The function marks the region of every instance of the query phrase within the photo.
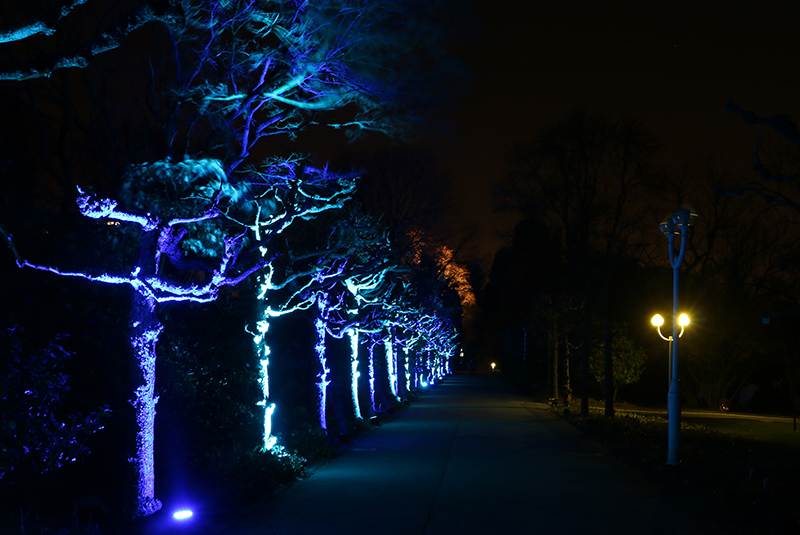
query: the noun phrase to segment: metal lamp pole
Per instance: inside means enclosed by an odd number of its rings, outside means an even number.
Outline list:
[[[679,270],[684,258],[687,241],[687,232],[697,219],[697,213],[688,205],[684,204],[663,219],[660,225],[660,230],[667,236],[670,261],[673,271],[673,299],[672,374],[668,396],[668,465],[679,465],[681,408],[678,360],[679,339],[678,328],[678,304]],[[674,237],[679,234],[681,236],[679,253],[675,256]]]

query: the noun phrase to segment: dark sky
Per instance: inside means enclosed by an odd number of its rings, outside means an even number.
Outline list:
[[[749,173],[759,129],[744,125],[738,116],[724,110],[730,92],[737,103],[764,116],[787,112],[795,118],[800,102],[800,2],[726,2],[697,0],[693,2],[593,1],[479,1],[477,13],[483,36],[466,53],[474,72],[473,90],[456,117],[456,133],[448,142],[447,167],[460,186],[464,217],[481,223],[483,230],[477,254],[488,261],[505,240],[499,233],[511,229],[508,217],[492,214],[488,183],[504,174],[504,156],[516,141],[531,137],[538,129],[580,105],[595,113],[638,115],[645,128],[657,135],[662,147],[659,163],[674,169],[693,154],[715,152],[720,166],[738,175]]]

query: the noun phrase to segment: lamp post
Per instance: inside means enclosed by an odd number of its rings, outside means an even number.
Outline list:
[[[687,238],[688,229],[693,226],[698,217],[697,213],[689,205],[683,204],[672,213],[667,215],[660,223],[660,229],[668,239],[668,247],[670,262],[673,269],[673,318],[672,351],[672,371],[668,396],[668,465],[679,465],[681,407],[680,400],[680,389],[678,367],[678,304],[679,270],[684,258],[688,236]],[[678,254],[675,254],[674,239],[676,235],[680,235],[680,246]]]
[[[669,342],[668,351],[668,388],[671,383],[672,373],[672,347],[673,337],[672,335],[666,336],[663,335],[660,328],[664,321],[663,317],[657,313],[651,320],[651,323],[657,328],[659,336],[664,340]],[[689,325],[691,319],[685,314],[681,314],[678,321],[681,328],[678,338],[679,338],[683,335],[685,327]]]

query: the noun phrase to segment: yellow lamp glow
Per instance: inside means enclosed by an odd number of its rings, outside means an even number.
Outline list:
[[[652,317],[651,322],[654,326],[659,327],[663,325],[664,321],[663,317],[659,314],[657,314]]]
[[[681,314],[679,317],[679,325],[683,327],[688,326],[690,322],[689,316],[685,314]]]

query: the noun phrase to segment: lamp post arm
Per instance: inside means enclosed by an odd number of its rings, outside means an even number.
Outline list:
[[[661,338],[666,341],[670,342],[672,341],[672,337],[666,337],[661,333],[660,326],[657,326],[658,333]]]
[[[674,250],[674,240],[675,234],[668,234],[669,252],[670,262],[673,269],[678,269],[681,265],[684,259],[685,255],[687,238],[686,237],[688,229],[685,225],[680,225],[681,241],[678,255],[675,257]]]

